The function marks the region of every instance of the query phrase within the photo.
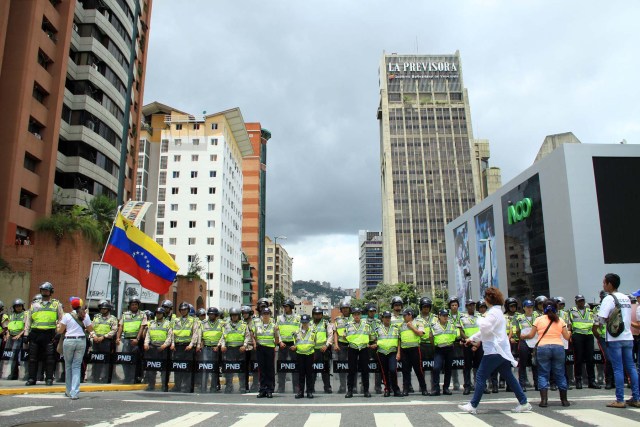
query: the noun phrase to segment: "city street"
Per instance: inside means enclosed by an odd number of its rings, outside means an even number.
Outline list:
[[[572,407],[561,408],[555,392],[549,408],[538,408],[537,393],[529,392],[534,409],[532,413],[513,414],[508,411],[516,404],[510,393],[502,392],[482,400],[477,417],[459,412],[456,405],[466,400],[458,392],[451,396],[424,398],[418,395],[402,398],[384,398],[376,394],[370,400],[357,396],[347,401],[342,395],[317,394],[315,399],[295,400],[292,394],[274,395],[273,399],[256,399],[255,395],[197,395],[169,393],[127,392],[83,393],[78,401],[72,401],[60,394],[7,396],[0,400],[0,426],[128,426],[200,426],[211,425],[241,427],[285,426],[289,427],[372,426],[421,426],[434,424],[440,426],[497,426],[522,425],[551,427],[556,426],[637,426],[640,419],[640,409],[611,409],[604,406],[613,398],[613,390],[572,390],[569,395]]]

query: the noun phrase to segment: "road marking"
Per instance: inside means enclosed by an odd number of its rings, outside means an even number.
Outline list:
[[[311,413],[309,417],[303,427],[325,427],[338,426],[340,425],[341,415],[340,413]]]
[[[182,427],[188,427],[193,426],[210,418],[218,414],[218,412],[189,412],[189,413],[160,424],[157,424],[156,427],[174,427],[178,425]]]
[[[412,427],[412,425],[405,413],[374,413],[375,422],[377,427]]]
[[[504,414],[515,420],[515,423],[519,425],[524,425],[546,427],[566,427],[571,425],[563,423],[552,418],[538,413],[533,412],[521,413],[513,413],[509,411],[503,411],[503,415]]]
[[[115,419],[110,422],[105,422],[93,425],[88,427],[110,427],[132,422],[140,420],[159,412],[157,411],[143,411],[145,412],[127,413],[120,417]]]
[[[53,406],[26,406],[24,407],[19,407],[14,409],[2,411],[0,412],[0,416],[11,416],[18,415],[22,413],[30,412],[42,409],[50,408]]]
[[[279,413],[251,413],[245,415],[238,421],[229,427],[263,427],[268,425]]]
[[[491,427],[490,425],[481,420],[475,416],[471,414],[459,412],[440,412],[439,415],[443,417],[450,424],[455,427],[466,427],[470,426],[479,427]]]
[[[633,421],[629,419],[616,415],[599,410],[593,409],[580,409],[578,410],[560,410],[555,412],[564,415],[569,416],[577,420],[591,425],[602,426],[631,427],[638,427],[638,421]]]

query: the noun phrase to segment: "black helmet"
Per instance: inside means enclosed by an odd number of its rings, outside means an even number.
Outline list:
[[[312,309],[312,314],[323,314],[323,310],[320,307],[316,306]]]
[[[367,311],[376,311],[377,313],[377,307],[373,304],[369,304],[367,307]]]
[[[419,307],[421,308],[426,306],[431,307],[433,304],[432,300],[428,297],[422,297],[419,302]]]
[[[515,304],[517,307],[518,302],[516,298],[510,297],[506,299],[504,304],[505,308],[509,306]]]
[[[477,304],[478,310],[479,308],[484,306],[486,309],[487,305],[487,304],[485,300],[479,300]]]
[[[344,301],[340,303],[340,309],[347,308],[351,309],[351,306],[349,302],[344,302]]]
[[[17,299],[13,301],[12,307],[21,306],[22,306],[24,310],[24,301],[21,299]],[[0,303],[3,308],[4,306],[4,305],[1,300]]]
[[[414,317],[414,313],[412,309],[408,308],[406,310],[405,308],[402,314],[405,315],[412,315],[410,316]]]
[[[393,296],[391,300],[391,304],[392,308],[395,304],[399,304],[404,305],[404,303],[401,297],[399,296]]]
[[[156,308],[155,313],[160,313],[164,315],[166,314],[166,309],[161,306],[160,306]]]
[[[171,309],[173,308],[173,304],[172,301],[168,300],[164,300],[161,305],[163,307],[166,309]]]
[[[470,299],[466,301],[465,306],[466,307],[470,305],[476,305],[476,302],[472,299]]]
[[[41,301],[42,299],[42,295],[40,294],[36,294],[35,296],[34,294],[34,298],[33,296],[32,302]]]
[[[147,319],[151,319],[153,316],[153,312],[149,310],[145,310],[144,313],[146,315]]]
[[[141,304],[141,300],[137,297],[132,297],[131,299],[130,297],[128,304],[129,306],[134,303],[137,303],[139,305]]]
[[[452,296],[452,297],[449,298],[447,302],[447,306],[450,307],[453,302],[454,304],[454,302],[458,304],[459,307],[460,303],[457,297]]]
[[[239,309],[235,307],[229,310],[229,316],[235,315],[239,315],[241,314],[240,309]]]
[[[272,313],[271,309],[268,307],[264,307],[262,310],[261,314],[267,314],[271,315]]]
[[[52,284],[49,282],[44,282],[39,286],[40,291],[47,290],[51,293],[55,292],[54,291],[54,288]]]
[[[553,298],[559,306],[559,304],[566,304],[565,301],[564,297],[558,296]]]
[[[384,311],[381,316],[383,318],[391,318],[392,316],[391,312],[387,311]]]
[[[189,303],[185,302],[181,302],[178,308],[178,310],[189,310],[190,308],[190,307]]]
[[[575,299],[576,303],[578,301],[582,301],[580,300],[584,301],[586,300],[584,296],[585,295],[579,294],[577,295],[576,295]]]
[[[207,310],[207,314],[212,314],[219,315],[220,313],[218,308],[214,307],[209,307]]]
[[[290,299],[288,299],[284,301],[283,306],[289,306],[292,310],[295,306],[295,303]]]
[[[268,306],[270,305],[269,300],[266,298],[260,298],[257,302],[257,307],[260,307],[261,305]]]
[[[205,316],[206,314],[206,310],[203,308],[199,308],[201,309],[198,309],[196,313],[198,317],[199,316]]]
[[[253,312],[252,308],[246,305],[241,307],[241,313],[244,314],[252,314]]]
[[[360,314],[362,313],[362,309],[359,307],[355,307],[351,309],[351,313],[354,314]]]
[[[536,297],[534,302],[536,306],[543,303],[547,300],[547,297],[542,295]]]
[[[110,301],[104,299],[99,302],[98,307],[100,309],[106,309],[111,310],[111,305]]]

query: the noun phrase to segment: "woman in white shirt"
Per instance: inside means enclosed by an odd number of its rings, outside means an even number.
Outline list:
[[[76,297],[71,297],[70,300],[72,308],[71,312],[65,314],[58,325],[58,334],[64,334],[63,353],[65,365],[65,376],[66,390],[65,395],[73,400],[78,400],[81,372],[81,366],[85,351],[86,345],[86,336],[85,331],[91,332],[93,329],[90,319],[86,312],[86,307],[81,299]]]
[[[504,297],[498,288],[490,287],[485,290],[484,300],[489,308],[484,317],[479,318],[477,324],[481,330],[465,341],[466,346],[473,345],[474,352],[482,342],[484,354],[476,375],[476,384],[485,384],[490,375],[496,370],[500,373],[516,396],[519,404],[511,411],[517,413],[531,411],[532,408],[518,381],[513,374],[511,367],[516,367],[517,363],[511,354],[510,343],[506,331],[506,322],[501,308],[504,303]],[[483,387],[476,386],[473,397],[470,402],[464,405],[458,405],[459,409],[472,414],[477,414],[477,408],[484,392]]]

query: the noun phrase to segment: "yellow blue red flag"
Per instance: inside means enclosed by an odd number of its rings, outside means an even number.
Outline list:
[[[179,268],[172,257],[156,242],[136,227],[119,213],[103,258],[105,262],[137,279],[143,287],[160,294],[166,293],[176,276]]]

